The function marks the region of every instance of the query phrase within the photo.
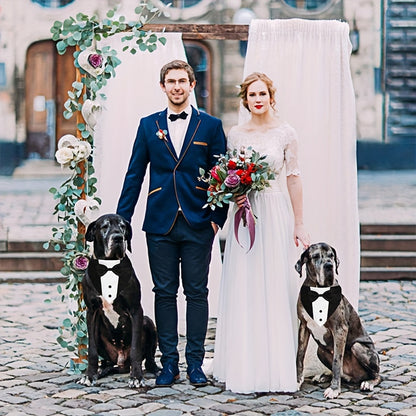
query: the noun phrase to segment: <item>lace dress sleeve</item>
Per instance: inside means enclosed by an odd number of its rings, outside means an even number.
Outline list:
[[[298,139],[296,131],[290,126],[288,126],[287,131],[286,143],[284,153],[285,162],[286,166],[286,175],[288,176],[293,175],[298,176],[300,175],[300,171],[298,163]]]
[[[227,150],[232,150],[236,148],[237,148],[236,139],[237,135],[236,134],[236,128],[234,125],[230,130],[227,137]]]

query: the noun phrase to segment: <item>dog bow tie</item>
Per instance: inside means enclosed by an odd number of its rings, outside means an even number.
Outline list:
[[[122,274],[125,269],[129,267],[128,262],[129,261],[125,262],[126,258],[124,258],[121,262],[112,267],[108,267],[104,264],[100,264],[97,260],[91,262],[94,264],[92,264],[96,272],[99,276],[99,277],[104,276],[107,272],[111,271],[117,275],[118,277]]]
[[[188,115],[185,111],[183,111],[179,114],[173,114],[173,113],[169,115],[169,119],[172,121],[175,121],[179,119],[186,119]]]
[[[336,287],[332,287],[324,293],[320,294],[310,289],[308,295],[311,302],[313,302],[320,297],[322,297],[329,302],[334,301],[338,301],[340,299],[341,293],[341,287],[339,286],[334,286]]]

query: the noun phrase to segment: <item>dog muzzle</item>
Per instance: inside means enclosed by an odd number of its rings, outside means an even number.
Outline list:
[[[300,299],[303,306],[307,312],[318,325],[323,326],[337,308],[342,298],[342,291],[340,286],[326,287],[317,287],[301,286]]]

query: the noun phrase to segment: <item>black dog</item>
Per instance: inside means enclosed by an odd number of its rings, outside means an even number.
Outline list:
[[[141,304],[141,292],[140,285],[129,259],[126,255],[126,249],[131,250],[132,230],[130,224],[117,214],[108,214],[102,216],[88,226],[86,234],[86,240],[93,243],[94,258],[91,259],[82,282],[83,293],[87,309],[87,320],[89,344],[88,349],[88,368],[86,374],[78,383],[88,386],[92,385],[98,378],[113,372],[130,372],[129,388],[144,386],[142,367],[142,360],[145,359],[145,369],[156,374],[159,370],[154,359],[157,342],[157,337],[155,325],[151,319],[143,315]],[[99,370],[99,357],[103,358]]]
[[[297,380],[299,388],[303,382],[304,360],[310,333],[318,344],[317,354],[321,362],[333,372],[332,381],[329,387],[324,391],[324,398],[336,398],[341,391],[341,377],[348,382],[359,384],[362,391],[370,391],[380,382],[379,369],[379,358],[372,341],[363,326],[357,313],[347,299],[342,295],[341,288],[335,278],[334,273],[338,274],[339,261],[335,249],[325,243],[312,244],[302,255],[295,267],[300,276],[302,276],[302,267],[305,263],[307,275],[300,292],[297,309],[298,316],[300,323],[298,338],[297,369]]]

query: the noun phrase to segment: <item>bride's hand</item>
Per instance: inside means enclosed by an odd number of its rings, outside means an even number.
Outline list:
[[[247,198],[248,197],[244,194],[242,195],[234,196],[234,201],[240,209],[241,208],[243,207],[245,202]]]
[[[299,245],[299,240],[302,244],[304,249],[308,248],[310,244],[310,237],[308,233],[306,231],[303,224],[295,224],[294,233],[294,241],[297,248]]]

